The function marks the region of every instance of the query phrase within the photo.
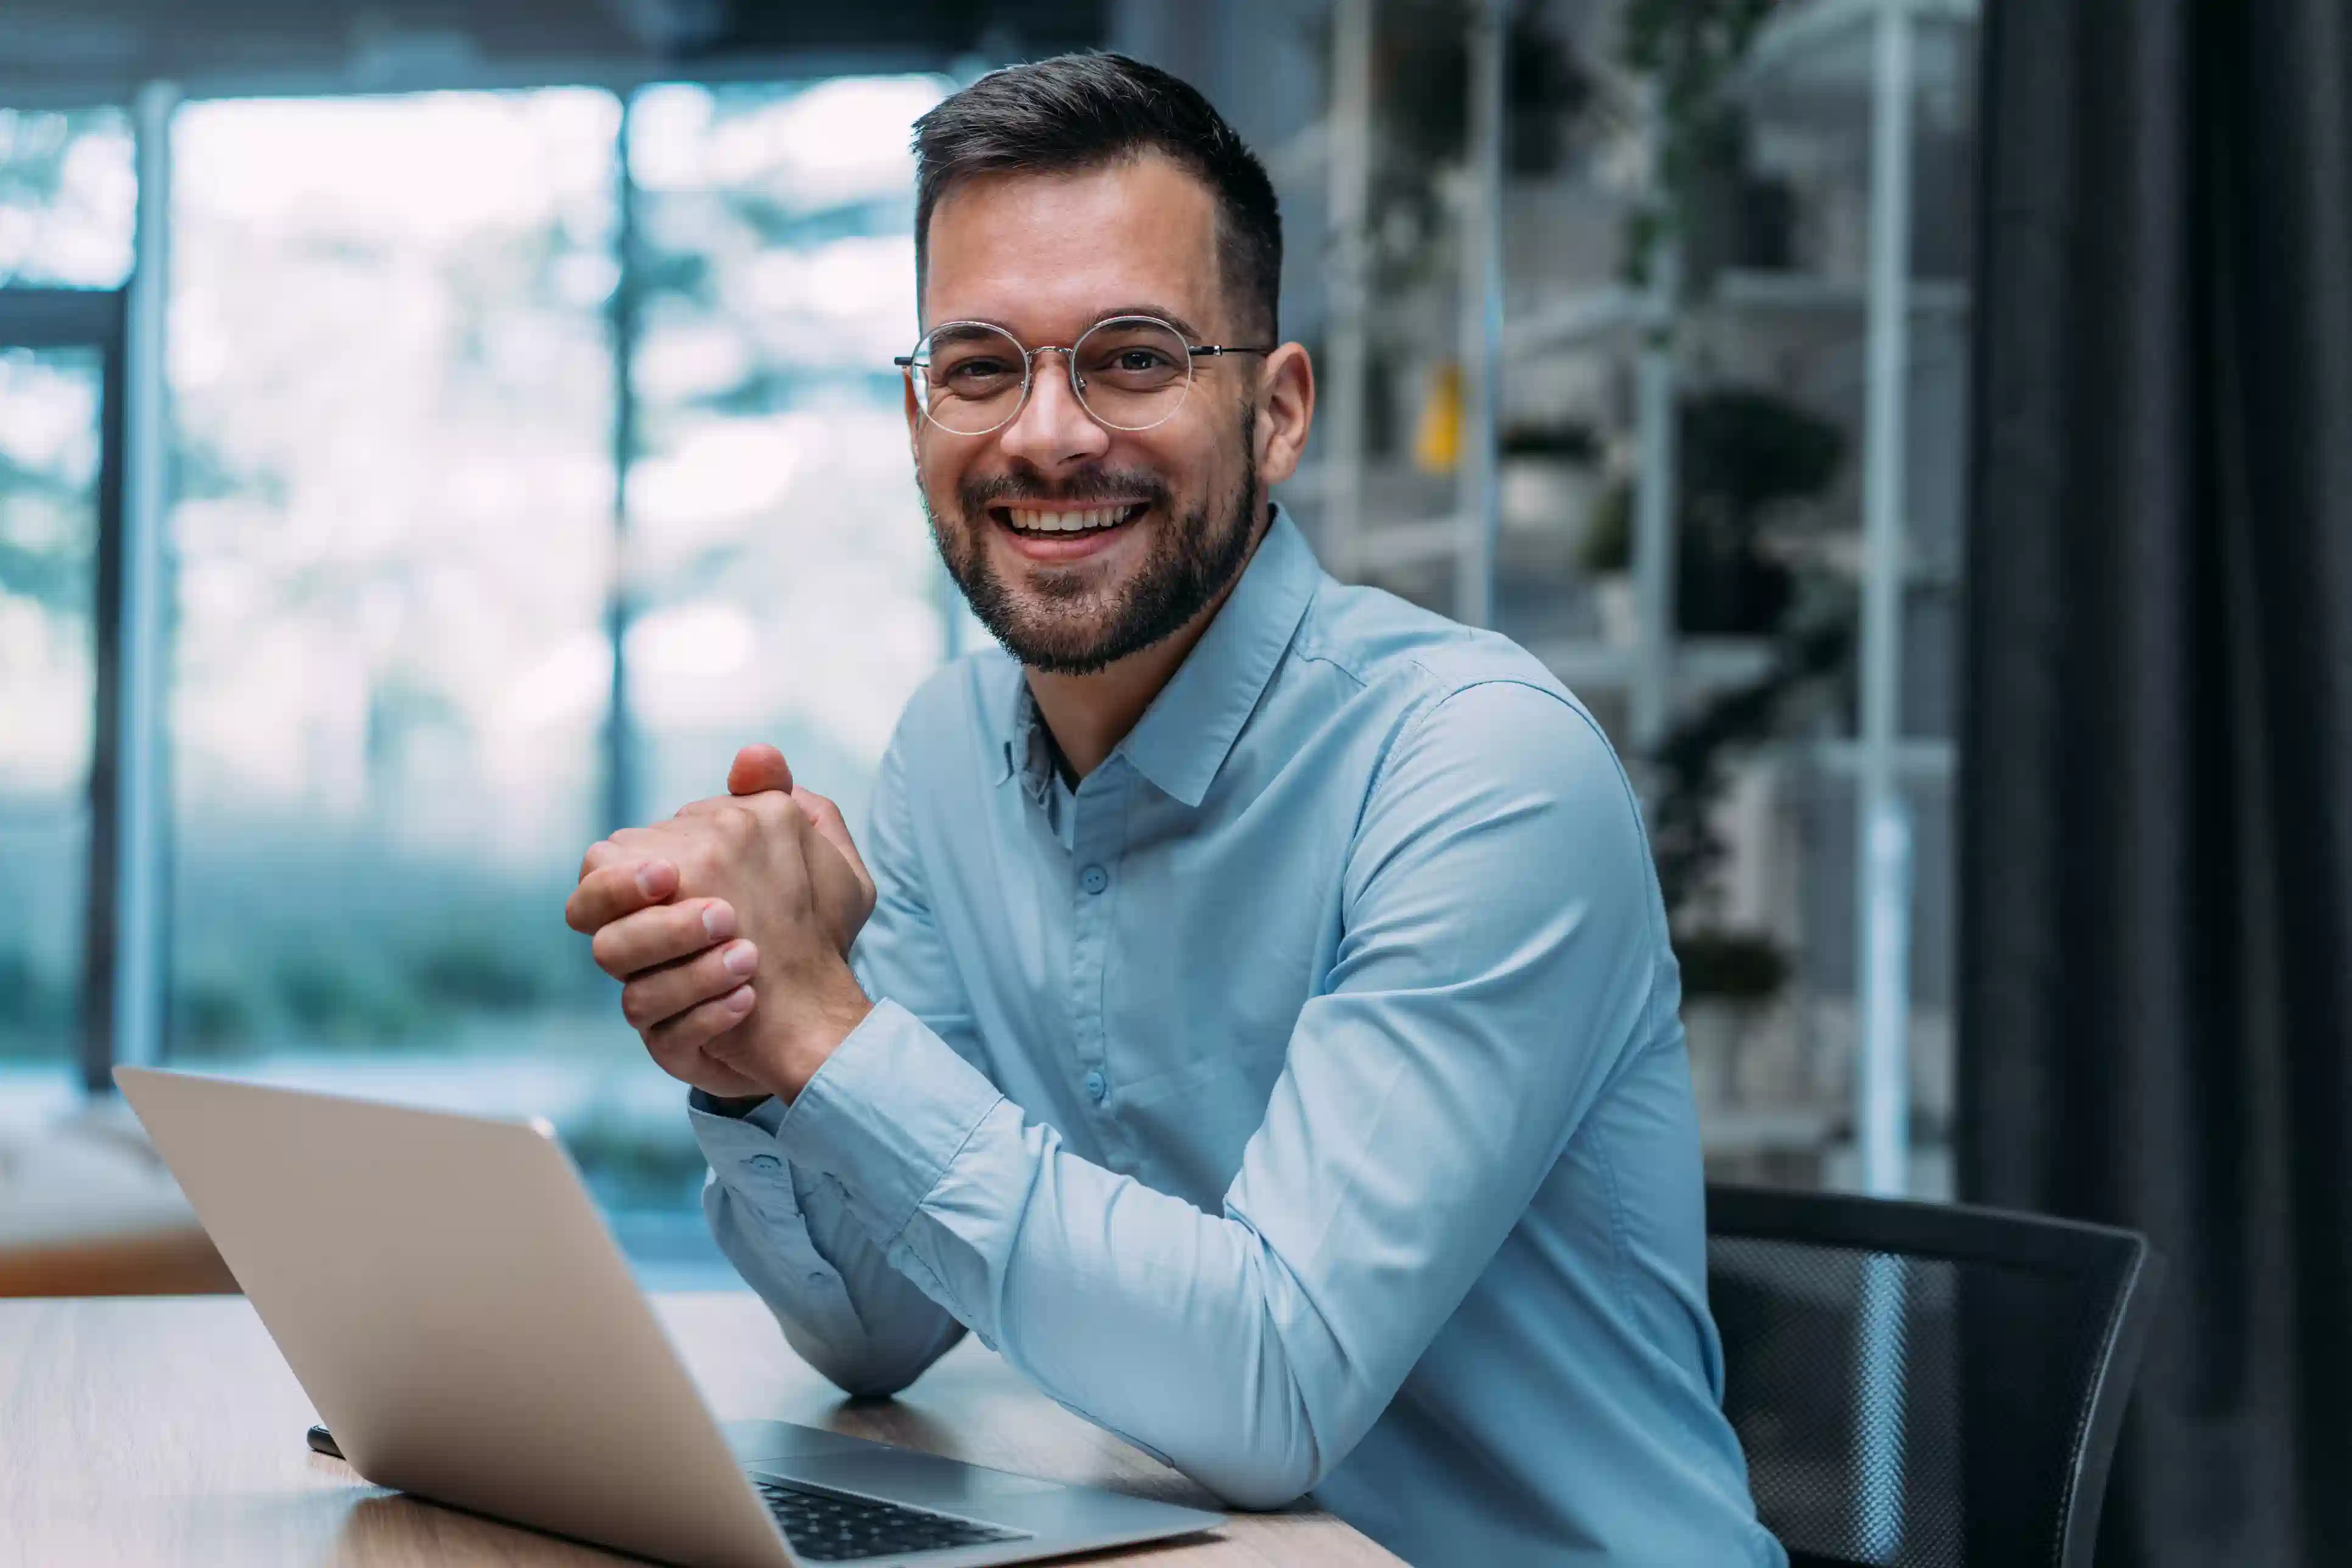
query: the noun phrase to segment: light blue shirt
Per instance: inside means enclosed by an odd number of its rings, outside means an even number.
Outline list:
[[[1328,577],[1280,513],[1227,603],[1134,730],[1074,791],[1060,780],[1019,666],[993,647],[950,665],[912,699],[880,770],[863,848],[879,893],[854,964],[876,1007],[788,1108],[772,1100],[743,1120],[690,1112],[713,1173],[705,1208],[718,1240],[806,1359],[846,1391],[882,1394],[907,1385],[969,1328],[1063,1405],[1160,1456],[1237,1506],[1270,1508],[1306,1495],[1416,1564],[1780,1564],[1783,1553],[1754,1520],[1742,1455],[1720,1408],[1720,1344],[1706,1304],[1702,1160],[1664,917],[1634,797],[1594,720],[1539,664],[1511,643]]]

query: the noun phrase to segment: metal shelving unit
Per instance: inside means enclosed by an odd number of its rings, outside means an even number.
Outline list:
[[[1906,467],[1911,337],[1920,318],[1962,315],[1969,305],[1965,283],[1915,279],[1911,264],[1916,28],[1927,23],[1971,25],[1978,10],[1972,0],[1816,0],[1779,12],[1757,37],[1742,71],[1751,88],[1780,77],[1808,78],[1812,92],[1866,91],[1870,127],[1867,275],[1858,285],[1801,277],[1727,277],[1724,294],[1748,306],[1861,314],[1864,345],[1859,725],[1854,741],[1817,746],[1814,765],[1852,778],[1855,789],[1856,1039],[1855,1111],[1859,1185],[1873,1195],[1902,1195],[1910,1185],[1913,896],[1916,831],[1906,784],[1919,778],[1950,779],[1955,753],[1949,742],[1919,742],[1902,734],[1900,709],[1910,504]],[[1840,77],[1834,58],[1867,47],[1866,72]]]
[[[1900,721],[1906,593],[1927,580],[1908,562],[1907,405],[1913,334],[1965,321],[1966,283],[1911,275],[1916,37],[1922,26],[1972,26],[1978,0],[1790,0],[1764,25],[1737,75],[1734,89],[1766,101],[1826,103],[1841,113],[1867,112],[1867,259],[1861,277],[1735,269],[1717,274],[1701,302],[1681,301],[1681,258],[1670,242],[1654,254],[1646,288],[1611,283],[1536,299],[1505,322],[1501,216],[1507,195],[1501,144],[1508,0],[1478,0],[1470,14],[1467,151],[1459,201],[1461,304],[1455,355],[1464,375],[1465,430],[1453,509],[1432,515],[1384,518],[1368,502],[1382,490],[1367,467],[1374,0],[1334,0],[1331,14],[1331,114],[1313,150],[1323,166],[1330,221],[1323,462],[1292,487],[1320,504],[1324,555],[1339,575],[1360,578],[1452,560],[1455,616],[1486,625],[1496,605],[1498,427],[1506,359],[1573,348],[1605,356],[1629,376],[1633,478],[1630,561],[1634,615],[1631,642],[1577,637],[1536,637],[1529,645],[1572,689],[1622,697],[1634,764],[1664,741],[1680,707],[1705,690],[1755,679],[1772,658],[1766,641],[1683,637],[1675,625],[1675,414],[1681,335],[1693,329],[1803,328],[1861,363],[1860,719],[1853,737],[1792,742],[1775,752],[1822,777],[1850,781],[1855,794],[1856,1061],[1853,1100],[1862,1187],[1894,1194],[1908,1186],[1913,824],[1906,786],[1948,782],[1954,769],[1952,742],[1903,734]]]

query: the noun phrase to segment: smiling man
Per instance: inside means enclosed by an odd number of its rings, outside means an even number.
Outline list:
[[[689,1085],[714,1233],[803,1356],[850,1393],[889,1394],[971,1331],[1066,1406],[1160,1456],[1237,1505],[1270,1508],[1307,1494],[1416,1563],[1776,1563],[1720,1405],[1720,1349],[1706,1300],[1703,1178],[1673,956],[1633,795],[1591,715],[1519,648],[1326,575],[1266,489],[1295,472],[1314,408],[1307,353],[1277,338],[1280,220],[1264,169],[1199,94],[1164,73],[1110,55],[1000,70],[946,100],[918,124],[920,342],[901,363],[916,474],[941,557],[1002,647],[952,664],[916,694],[883,763],[863,844],[764,747],[739,757],[730,793],[593,847],[570,908],[659,1064]]]

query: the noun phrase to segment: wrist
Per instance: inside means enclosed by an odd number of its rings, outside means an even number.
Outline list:
[[[754,1021],[765,1014],[764,1026],[749,1043],[756,1060],[743,1064],[740,1070],[771,1091],[772,1095],[790,1104],[840,1046],[873,1011],[873,1005],[844,963],[835,973],[815,986],[768,987],[768,994],[796,994],[797,1005],[774,1009],[763,999]]]
[[[784,1052],[777,1093],[788,1101],[793,1100],[846,1039],[873,1011],[873,1004],[853,986],[853,996],[839,998],[814,1011],[807,1024]]]

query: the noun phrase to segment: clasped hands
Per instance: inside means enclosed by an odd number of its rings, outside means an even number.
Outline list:
[[[764,744],[740,751],[729,776],[730,795],[690,804],[667,821],[617,832],[589,848],[564,914],[571,928],[590,935],[594,963],[623,984],[622,1010],[660,1067],[675,1078],[721,1100],[792,1099],[873,1007],[850,971],[845,955],[875,904],[875,889],[837,808],[826,798],[796,787],[782,754]]]

